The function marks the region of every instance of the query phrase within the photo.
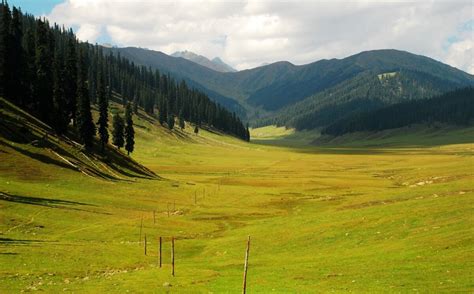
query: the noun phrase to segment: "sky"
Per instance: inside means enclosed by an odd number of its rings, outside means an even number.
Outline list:
[[[290,0],[284,1],[248,0],[244,1],[140,0],[10,0],[9,3],[21,7],[23,11],[46,17],[52,22],[63,24],[74,29],[79,39],[93,43],[108,43],[119,46],[133,46],[157,50],[170,54],[176,51],[188,50],[212,58],[218,56],[238,70],[249,69],[263,64],[285,60],[297,64],[304,64],[323,59],[342,58],[367,50],[393,48],[427,56],[474,74],[474,1],[453,0],[385,1],[361,0],[306,1]]]

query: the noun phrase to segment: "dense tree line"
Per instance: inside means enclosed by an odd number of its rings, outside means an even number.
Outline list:
[[[469,88],[458,89],[430,99],[416,100],[401,103],[382,108],[374,111],[366,112],[357,114],[334,123],[323,129],[322,134],[334,135],[336,136],[348,133],[360,131],[377,131],[408,126],[414,124],[439,122],[456,125],[467,125],[474,122],[474,88],[468,87]]]
[[[11,9],[3,0],[0,6],[0,96],[5,97],[36,116],[53,127],[58,134],[65,134],[72,124],[83,144],[91,148],[97,131],[102,150],[109,141],[108,104],[113,97],[122,97],[122,102],[127,111],[121,136],[125,136],[125,147],[128,152],[132,152],[134,143],[132,114],[138,112],[138,107],[142,107],[148,114],[157,115],[161,124],[173,129],[177,117],[180,127],[184,128],[186,120],[199,127],[204,126],[214,128],[248,141],[248,132],[239,118],[211,100],[204,94],[187,86],[184,81],[178,82],[168,75],[135,64],[122,57],[104,53],[101,46],[79,42],[71,29],[66,29],[55,24],[51,26],[47,21],[22,12],[15,7]],[[113,142],[116,146],[121,147],[120,131],[113,130]],[[99,110],[99,118],[97,122],[93,121],[91,107],[94,103]],[[114,118],[113,126],[117,125]]]
[[[459,84],[425,73],[413,70],[396,70],[384,73],[369,71],[352,78],[297,103],[282,109],[270,117],[259,119],[252,125],[259,126],[274,124],[280,126],[294,127],[299,130],[325,127],[345,117],[351,116],[358,112],[368,111],[409,100],[423,99],[459,88]]]

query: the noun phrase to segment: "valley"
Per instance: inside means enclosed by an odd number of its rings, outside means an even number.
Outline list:
[[[13,0],[0,2],[0,293],[9,293],[348,293],[469,293],[474,289],[474,79],[472,61],[472,3],[416,2],[270,2],[118,1],[37,1]]]
[[[76,171],[35,159],[31,154],[42,153],[41,148],[1,139],[0,181],[2,185],[0,200],[0,293],[27,291],[67,292],[143,292],[145,288],[155,292],[236,293],[241,291],[243,263],[247,236],[251,236],[248,278],[248,291],[252,293],[325,292],[412,292],[464,292],[472,288],[473,233],[472,218],[473,142],[449,145],[429,141],[418,145],[415,138],[406,137],[409,144],[389,147],[372,146],[368,140],[365,147],[315,147],[298,145],[279,147],[245,142],[203,130],[196,136],[189,127],[178,136],[155,123],[143,113],[136,119],[137,149],[133,157],[138,163],[144,164],[160,177],[154,179],[132,176],[111,180],[87,176]],[[175,237],[176,277],[170,275],[170,237]],[[163,236],[163,268],[158,267],[158,236]],[[260,132],[260,137],[270,137],[282,132],[268,128]],[[144,256],[144,237],[146,233],[148,250]],[[458,134],[472,137],[472,130]]]

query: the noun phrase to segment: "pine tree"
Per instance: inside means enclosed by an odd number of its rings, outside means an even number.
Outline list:
[[[167,124],[169,129],[172,130],[174,127],[175,122],[175,118],[174,114],[170,113],[169,115],[168,113],[168,119]]]
[[[38,110],[40,118],[47,123],[51,123],[51,114],[53,110],[53,99],[52,101],[53,91],[52,87],[53,83],[52,69],[51,65],[53,60],[51,44],[52,40],[52,36],[47,23],[38,19],[36,31],[36,52],[35,56],[36,76],[35,95],[39,106]]]
[[[125,148],[127,151],[128,156],[129,154],[133,152],[135,143],[134,140],[134,131],[133,122],[132,115],[133,117],[132,107],[131,103],[128,103],[126,108],[125,117],[126,126],[125,127]]]
[[[112,97],[112,88],[109,82],[109,86],[107,88],[107,103],[109,103],[111,101]]]
[[[34,28],[29,27],[26,30],[23,43],[24,47],[24,57],[25,63],[24,74],[24,90],[23,105],[29,110],[33,112],[35,111],[36,102],[34,98],[34,87],[36,84],[36,79],[35,56],[36,49],[35,45]]]
[[[76,97],[77,93],[77,63],[76,42],[75,38],[71,31],[68,36],[67,41],[65,52],[65,56],[64,73],[63,82],[64,94],[66,101],[66,106],[64,111],[67,113],[69,122],[72,119],[74,126],[76,123],[77,101]]]
[[[10,38],[11,38],[10,31],[11,15],[10,11],[9,6],[2,1],[0,5],[0,96],[6,96],[8,91],[7,89],[7,85],[9,78],[9,53],[11,52],[10,43],[11,45]],[[8,96],[4,98],[9,98]]]
[[[102,153],[106,147],[105,146],[108,142],[109,138],[108,127],[108,101],[106,95],[105,84],[104,77],[100,68],[98,73],[97,90],[97,95],[99,110],[99,118],[97,123],[98,125],[98,131],[100,139]]]
[[[113,116],[113,130],[112,134],[113,138],[113,145],[114,145],[119,149],[124,146],[124,122],[122,117],[117,113]]]
[[[185,127],[185,122],[183,114],[183,113],[181,110],[179,117],[179,127],[182,129],[186,128]]]
[[[250,135],[249,126],[247,122],[246,129],[246,134],[245,138],[247,142],[250,142]]]
[[[159,121],[162,126],[166,121],[167,123],[167,113],[166,102],[163,102],[164,98],[162,97],[161,101],[162,99],[161,105],[159,111]]]
[[[8,82],[9,84],[9,93],[10,99],[19,105],[24,105],[23,97],[25,96],[24,85],[26,84],[25,77],[26,64],[25,64],[22,44],[23,38],[23,32],[22,27],[21,16],[19,10],[15,7],[13,7],[12,12],[10,47],[10,52],[8,57],[10,78]]]
[[[67,131],[67,127],[69,122],[69,116],[65,110],[66,106],[66,101],[64,89],[64,78],[65,74],[63,69],[63,57],[61,51],[57,48],[55,51],[53,63],[53,112],[50,114],[53,118],[52,126],[58,134],[63,134]]]
[[[133,112],[134,114],[138,114],[138,99],[136,96],[133,103]]]
[[[77,111],[77,126],[80,138],[83,144],[88,148],[92,147],[93,143],[93,138],[95,134],[95,126],[92,120],[92,117],[90,103],[86,81],[87,77],[87,71],[85,63],[84,49],[82,47],[79,51],[78,70],[77,95],[78,104]]]
[[[97,91],[97,74],[98,64],[97,66],[98,60],[98,45],[97,47],[93,47],[93,48],[89,53],[89,59],[88,74],[88,78],[89,98],[92,104],[96,104],[97,102],[97,95],[96,97]]]

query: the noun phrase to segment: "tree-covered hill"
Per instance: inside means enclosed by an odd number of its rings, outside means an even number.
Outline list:
[[[454,79],[449,80],[416,70],[401,70],[379,74],[370,71],[364,72],[351,79],[345,81],[337,85],[285,108],[281,110],[273,116],[262,119],[256,121],[255,125],[261,126],[274,124],[294,127],[299,130],[306,129],[312,129],[326,126],[345,117],[349,117],[355,113],[373,110],[385,106],[411,100],[425,99],[460,87],[465,84],[471,85],[467,82],[462,83]]]
[[[451,89],[474,85],[474,77],[462,71],[427,57],[396,50],[377,50],[364,52],[342,59],[323,60],[304,65],[294,65],[288,62],[279,62],[233,73],[220,73],[183,59],[178,60],[160,52],[137,48],[113,48],[112,50],[140,64],[147,64],[171,73],[197,85],[214,100],[229,103],[229,99],[233,99],[245,108],[250,119],[267,118],[290,126],[296,123],[285,118],[299,116],[302,108],[307,116],[307,104],[319,103],[321,99],[326,100],[328,93],[338,93],[337,96],[348,95],[347,86],[352,89],[351,96],[356,92],[361,93],[361,98],[374,99],[373,93],[367,93],[367,87],[374,88],[373,81],[382,77],[384,81],[396,81],[401,79],[404,86],[401,90],[386,86],[375,89],[381,100],[390,100],[389,103],[395,103],[405,99],[419,99]],[[291,111],[294,106],[298,109],[296,113]],[[394,72],[396,79],[390,79]],[[300,101],[304,107],[297,107]],[[260,125],[268,120],[256,123]],[[237,110],[240,106],[233,105]]]
[[[408,101],[371,111],[358,113],[344,119],[338,121],[328,126],[322,130],[322,135],[330,135],[337,136],[352,132],[363,131],[379,131],[396,128],[425,123],[431,124],[435,122],[464,126],[474,123],[474,88],[465,88],[449,92],[429,99]]]
[[[96,131],[98,131],[102,147],[109,142],[108,104],[113,93],[118,94],[127,110],[126,114],[128,122],[124,128],[125,144],[127,151],[133,151],[133,129],[132,110],[137,115],[139,106],[149,114],[158,117],[161,124],[172,130],[177,120],[181,126],[184,121],[190,122],[197,127],[207,126],[248,141],[248,131],[238,116],[212,100],[203,92],[159,69],[137,64],[119,55],[106,54],[101,46],[79,42],[71,29],[66,29],[57,24],[51,25],[47,20],[24,14],[14,6],[12,10],[3,0],[0,6],[0,97],[4,97],[35,116],[50,126],[59,136],[70,132],[77,133],[80,140],[87,148],[92,148]],[[100,119],[94,122],[91,113],[91,105],[96,105],[100,110]]]

